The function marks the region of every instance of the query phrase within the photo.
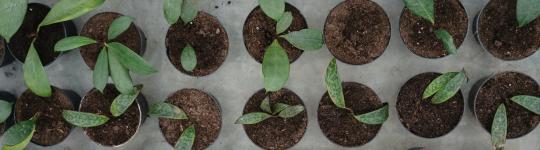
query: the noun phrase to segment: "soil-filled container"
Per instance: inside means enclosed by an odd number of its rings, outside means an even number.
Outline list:
[[[7,53],[6,43],[4,39],[0,38],[0,67],[6,66],[7,65],[13,62],[13,57],[8,51]]]
[[[79,111],[84,112],[107,116],[111,119],[106,123],[100,126],[88,128],[84,128],[84,133],[93,141],[104,146],[111,147],[120,147],[134,138],[140,127],[146,119],[148,110],[148,105],[146,100],[142,94],[139,94],[135,101],[123,114],[118,117],[114,117],[110,112],[111,105],[114,100],[121,93],[116,90],[113,84],[108,84],[105,88],[103,93],[96,89],[95,88],[86,93],[85,97],[81,100]]]
[[[10,115],[3,123],[0,123],[0,136],[10,127],[14,124],[14,116],[12,111]],[[16,97],[10,93],[4,91],[0,91],[0,100],[3,100],[8,102],[13,103],[16,101]]]
[[[390,41],[391,29],[389,18],[383,9],[376,3],[370,0],[347,0],[342,2],[332,9],[326,20],[324,28],[324,36],[326,44],[331,53],[339,60],[345,63],[356,65],[366,64],[372,62],[383,54]]]
[[[66,37],[77,35],[77,31],[73,22],[69,21],[53,24],[45,26],[40,29],[39,33],[36,33],[38,28],[39,24],[43,21],[50,10],[50,7],[42,4],[36,3],[30,3],[28,5],[26,14],[22,24],[18,30],[13,36],[10,40],[6,47],[15,58],[18,62],[24,62],[32,42],[36,37],[34,44],[43,65],[46,66],[54,61],[61,53],[54,51],[54,47],[57,42]]]
[[[194,150],[200,150],[205,149],[215,142],[221,130],[222,120],[221,108],[217,100],[212,96],[202,91],[195,89],[184,89],[174,93],[167,98],[166,103],[172,104],[184,110],[189,119],[183,120],[160,118],[159,121],[160,128],[167,142],[174,147],[184,130],[194,124],[196,133],[194,144],[192,148]]]
[[[435,31],[439,29],[445,29],[452,35],[455,46],[459,48],[465,39],[468,29],[468,20],[467,13],[460,0],[434,0],[435,17],[435,24],[433,24],[429,21],[412,13],[409,9],[405,8],[403,9],[400,20],[400,34],[403,41],[410,51],[419,56],[426,58],[440,58],[450,54],[445,49],[441,40],[437,38]]]
[[[303,51],[295,47],[285,39],[276,37],[287,34],[294,31],[299,31],[308,28],[307,22],[301,13],[297,8],[287,2],[285,6],[285,11],[291,12],[293,17],[292,23],[288,29],[284,32],[280,34],[276,34],[276,26],[277,22],[272,19],[265,14],[262,9],[258,6],[251,11],[246,20],[244,25],[243,30],[244,43],[249,53],[254,59],[260,63],[262,63],[265,50],[272,43],[274,39],[277,39],[281,45],[285,50],[288,56],[291,63],[295,61],[302,55]]]
[[[93,70],[97,60],[99,53],[103,47],[105,42],[118,42],[126,46],[141,56],[144,54],[146,46],[146,39],[144,34],[133,22],[127,30],[118,36],[114,39],[109,41],[107,35],[109,27],[116,18],[123,16],[124,15],[114,12],[103,12],[93,16],[89,19],[81,30],[80,35],[93,39],[97,41],[97,43],[84,46],[80,48],[80,53],[88,67]]]
[[[37,120],[36,130],[31,141],[35,144],[43,146],[49,146],[61,143],[70,133],[73,127],[72,125],[65,121],[62,115],[63,110],[76,110],[81,99],[79,95],[72,91],[60,89],[56,87],[52,87],[52,96],[48,97],[42,97],[35,95],[31,90],[26,90],[17,100],[14,106],[14,113],[16,122],[26,121],[33,117],[35,114],[39,113],[39,116]]]
[[[471,108],[476,117],[485,129],[490,132],[494,116],[498,106],[502,104],[506,106],[508,122],[507,135],[509,139],[521,137],[534,130],[540,121],[540,116],[537,115],[516,103],[511,101],[511,97],[521,95],[540,96],[540,88],[536,80],[527,75],[516,72],[503,72],[485,78],[477,82],[470,93],[470,99]]]
[[[476,37],[483,49],[487,50],[494,56],[503,60],[518,60],[523,59],[535,53],[540,48],[540,19],[531,22],[527,25],[520,28],[518,25],[516,14],[517,0],[490,0],[487,4],[479,13],[476,17],[474,28]]]
[[[186,24],[182,21],[179,21],[171,26],[167,32],[166,39],[167,54],[170,61],[177,69],[183,73],[193,76],[206,76],[216,71],[224,62],[228,54],[229,44],[228,36],[226,31],[217,18],[205,12],[199,11],[197,17],[191,22]],[[187,71],[182,67],[181,60],[182,51],[188,44],[191,45],[195,51],[197,62],[195,69],[191,71]]]
[[[431,98],[425,99],[422,98],[424,91],[432,81],[441,75],[440,73],[435,73],[432,72],[428,73],[423,73],[415,76],[408,80],[401,88],[397,98],[396,107],[402,125],[415,135],[426,138],[434,138],[443,136],[452,131],[459,123],[464,112],[464,100],[463,95],[460,91],[451,98],[443,103],[437,104],[432,103]]]

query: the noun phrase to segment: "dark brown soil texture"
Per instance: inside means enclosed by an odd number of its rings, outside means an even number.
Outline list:
[[[443,103],[439,104],[431,104],[431,98],[426,99],[422,99],[423,92],[431,82],[442,74],[436,73],[422,73],[408,80],[401,88],[396,105],[400,121],[409,131],[418,136],[428,138],[434,138],[443,136],[452,131],[457,126],[461,119],[464,111],[464,100],[463,95],[460,90],[454,97]]]
[[[491,0],[482,11],[479,17],[478,28],[479,39],[487,50],[496,57],[505,60],[517,60],[525,58],[535,53],[540,46],[540,19],[537,19],[524,27],[518,28],[518,23],[516,17],[516,8],[517,0]]]
[[[194,21],[186,24],[180,21],[172,25],[167,33],[166,40],[167,53],[170,61],[177,69],[186,74],[193,76],[206,76],[216,71],[224,62],[228,53],[229,43],[227,33],[217,18],[207,13],[200,11]],[[182,67],[181,60],[181,55],[183,50],[188,44],[191,45],[195,50],[197,58],[197,65],[193,71],[187,71]]]
[[[293,17],[293,21],[289,28],[285,32],[278,35],[276,33],[276,26],[277,22],[272,19],[265,14],[259,6],[252,10],[245,22],[243,30],[244,43],[250,55],[261,64],[264,56],[265,48],[271,45],[274,40],[277,39],[288,55],[291,63],[298,59],[302,55],[303,51],[295,47],[283,38],[278,38],[279,36],[287,34],[290,32],[297,31],[304,29],[308,27],[307,23],[305,19],[297,8],[287,3],[285,9],[286,13],[288,11],[292,13]]]
[[[540,120],[540,116],[536,115],[532,112],[517,104],[511,101],[512,96],[523,95],[540,96],[540,91],[539,86],[534,79],[524,74],[513,72],[503,72],[492,77],[486,82],[485,82],[478,92],[474,104],[474,110],[477,118],[485,129],[490,131],[494,115],[497,109],[500,104],[505,104],[507,112],[508,124],[508,129],[507,138],[517,138],[525,135],[533,130],[538,124]]]
[[[111,12],[104,12],[95,15],[88,20],[81,31],[80,35],[96,40],[98,43],[85,46],[80,48],[80,52],[86,64],[93,70],[98,57],[99,53],[102,49],[104,47],[104,43],[109,42],[118,42],[126,46],[141,56],[144,52],[144,48],[143,45],[145,44],[141,39],[143,38],[137,27],[133,24],[124,32],[114,39],[109,41],[107,37],[109,27],[116,18],[123,16],[122,14]]]
[[[185,120],[179,120],[160,118],[159,121],[160,128],[168,143],[174,146],[185,129],[192,125],[195,125],[196,137],[192,150],[201,150],[205,149],[213,143],[217,139],[221,129],[222,120],[220,107],[216,100],[211,96],[199,90],[193,89],[185,89],[176,92],[167,98],[166,102],[177,106],[186,112],[189,119]]]
[[[2,135],[4,133],[5,129],[6,128],[4,123],[0,123],[0,135]]]

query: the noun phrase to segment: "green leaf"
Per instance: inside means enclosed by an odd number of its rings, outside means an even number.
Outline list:
[[[115,117],[117,117],[123,114],[133,103],[138,96],[142,87],[143,86],[139,86],[135,88],[135,92],[131,94],[121,94],[116,97],[113,101],[111,105],[110,110],[111,114]]]
[[[432,81],[426,88],[423,93],[423,99],[426,99],[430,97],[444,88],[452,78],[453,78],[460,72],[451,72],[441,75]]]
[[[236,120],[235,124],[255,124],[263,121],[271,117],[273,117],[272,116],[266,113],[260,112],[256,112],[252,113],[249,113],[242,116]]]
[[[264,13],[269,17],[276,21],[277,21],[281,18],[284,13],[285,9],[285,1],[283,0],[259,0],[259,4]]]
[[[447,30],[443,29],[439,29],[435,31],[435,33],[436,37],[443,42],[443,45],[446,51],[450,54],[457,54],[457,49],[452,36]]]
[[[104,3],[105,0],[59,0],[61,1],[57,2],[49,12],[43,21],[41,22],[40,27],[56,23],[67,21],[81,16],[95,9]]]
[[[121,34],[127,30],[131,25],[134,20],[134,18],[127,16],[122,16],[117,18],[110,24],[108,31],[108,39],[110,40],[114,39]]]
[[[149,63],[136,53],[127,47],[120,43],[114,42],[108,44],[109,52],[111,52],[115,54],[122,65],[131,71],[132,71],[138,74],[147,75],[158,72],[149,64]]]
[[[120,63],[116,55],[112,52],[111,51],[113,50],[107,50],[108,54],[109,62],[110,74],[116,88],[120,93],[127,94],[133,93],[133,85],[131,77],[129,74],[128,70],[123,66]]]
[[[3,137],[2,146],[2,150],[23,150],[30,142],[35,131],[36,123],[34,119],[30,119],[30,120],[23,121],[16,124],[10,128],[4,133]]]
[[[363,123],[368,124],[375,125],[382,124],[388,119],[389,115],[389,107],[387,103],[385,103],[383,107],[371,112],[364,114],[355,116],[355,119]]]
[[[330,62],[327,68],[325,77],[325,81],[328,92],[329,95],[332,101],[337,107],[342,108],[346,108],[342,85],[342,81],[339,74],[336,60],[334,57]]]
[[[260,107],[263,111],[264,111],[268,113],[272,113],[272,110],[270,106],[269,98],[267,97],[261,102]]]
[[[295,116],[304,111],[304,106],[300,105],[296,105],[294,106],[290,106],[286,108],[278,114],[279,117],[287,119],[288,118],[294,117]]]
[[[501,104],[498,108],[495,114],[492,125],[491,131],[491,135],[492,145],[493,145],[495,149],[503,149],[506,141],[507,131],[507,119],[506,108],[504,104]]]
[[[183,110],[176,106],[168,103],[157,103],[153,105],[152,105],[149,110],[149,115],[155,117],[165,118],[172,119],[176,119],[180,120],[181,119],[188,119],[188,117],[186,113]]]
[[[171,25],[177,22],[180,17],[182,13],[183,0],[164,0],[163,7],[164,14],[165,18],[170,25]]]
[[[289,75],[290,67],[288,55],[285,51],[281,46],[277,40],[273,40],[275,41],[265,50],[262,67],[264,80],[264,85],[267,92],[272,92],[280,90],[287,82]]]
[[[433,0],[404,0],[405,6],[414,14],[423,18],[427,20],[433,24],[435,23],[434,2]]]
[[[87,37],[81,36],[71,36],[73,37],[68,37],[63,39],[56,43],[54,49],[56,52],[60,52],[67,51],[81,47],[87,45],[97,43],[96,41]]]
[[[286,35],[279,36],[283,38],[284,38],[294,46],[300,49],[307,51],[311,51],[320,49],[323,45],[323,35],[321,31],[316,29],[303,29],[303,30],[292,32]]]
[[[109,60],[107,51],[106,47],[103,47],[103,48],[100,52],[95,65],[93,73],[93,81],[94,87],[103,93],[104,89],[106,86],[108,80],[109,74]]]
[[[515,96],[511,98],[512,101],[518,104],[532,112],[538,115],[540,115],[540,99],[539,97],[524,95],[518,95],[520,96]]]
[[[48,77],[47,73],[45,71],[38,54],[33,44],[34,43],[32,43],[27,54],[25,61],[23,65],[23,74],[25,83],[30,90],[35,94],[42,97],[48,97],[52,95],[52,91],[50,83]]]
[[[0,0],[0,15],[0,21],[0,31],[0,35],[4,38],[9,42],[11,38],[18,30],[22,24],[27,10],[27,0]]]
[[[11,115],[12,109],[12,103],[2,100],[0,100],[0,123],[2,123],[7,120],[10,115]]]
[[[274,112],[272,114],[274,115],[281,112],[282,111],[290,106],[291,105],[289,105],[282,103],[276,103],[273,108]]]
[[[82,128],[90,127],[94,127],[102,125],[106,123],[110,119],[106,116],[100,115],[90,113],[73,111],[69,110],[64,110],[62,113],[64,119],[71,124],[78,127],[84,127]]]
[[[445,86],[445,87],[435,94],[431,101],[435,104],[440,104],[445,102],[454,96],[458,92],[462,85],[464,85],[466,81],[466,77],[464,72],[460,72],[448,82]]]
[[[175,146],[175,150],[192,150],[192,149],[195,139],[196,134],[194,125],[192,125],[190,126],[184,130],[177,142]]]
[[[186,24],[194,20],[196,17],[198,13],[198,0],[184,0],[183,4],[182,9],[181,17],[184,23],[185,24]]]
[[[520,28],[528,24],[533,21],[540,16],[540,0],[517,0],[517,9],[516,7],[517,20]]]
[[[278,21],[276,25],[276,33],[279,34],[283,33],[284,32],[289,28],[292,23],[293,19],[292,13],[290,12],[285,12],[281,18]]]
[[[187,44],[187,46],[182,50],[181,57],[181,64],[183,68],[187,71],[192,71],[196,68],[197,62],[197,57],[194,49],[191,45]]]

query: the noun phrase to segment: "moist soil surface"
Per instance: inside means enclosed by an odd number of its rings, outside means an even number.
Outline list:
[[[374,139],[381,127],[381,125],[373,125],[365,124],[355,119],[353,115],[359,115],[374,111],[384,106],[383,105],[376,93],[366,86],[358,83],[350,82],[343,82],[342,85],[347,109],[350,108],[353,112],[348,110],[336,107],[329,96],[327,92],[322,96],[318,109],[318,119],[319,125],[323,133],[330,141],[343,146],[350,147],[363,145]]]
[[[251,125],[243,125],[246,133],[253,142],[264,149],[273,150],[282,150],[290,148],[299,142],[305,133],[308,122],[307,113],[308,112],[304,111],[294,117],[286,119],[278,117],[272,117],[259,123]],[[301,99],[294,92],[287,89],[282,89],[279,91],[266,94],[264,88],[253,95],[246,104],[244,108],[243,114],[255,112],[264,112],[259,106],[268,95],[271,107],[273,107],[277,102],[292,105],[304,105]]]
[[[454,40],[454,44],[458,47],[462,44],[466,36],[468,28],[468,18],[465,10],[459,0],[435,0],[435,25],[423,18],[413,14],[409,9],[405,8],[402,13],[400,20],[400,34],[406,46],[415,54],[427,58],[438,58],[446,56],[449,54],[443,47],[443,42],[436,37],[435,31],[439,29],[446,29],[452,36]]]
[[[508,117],[508,129],[507,138],[517,138],[525,135],[534,129],[538,124],[540,120],[540,116],[536,115],[532,112],[517,104],[511,101],[511,97],[519,95],[523,95],[540,96],[540,91],[539,86],[534,79],[524,74],[513,72],[503,72],[505,73],[498,74],[489,79],[479,90],[476,96],[474,110],[477,118],[485,129],[490,132],[494,115],[497,109],[500,104],[505,104]]]
[[[170,27],[166,37],[166,46],[169,59],[177,69],[186,74],[194,76],[206,76],[216,71],[224,62],[228,53],[228,49],[229,45],[227,33],[216,18],[205,12],[199,12],[195,20],[189,23],[185,24],[181,21],[174,24]],[[193,71],[187,71],[182,67],[181,60],[181,55],[183,50],[188,44],[191,45],[195,50],[197,58],[197,65]]]
[[[15,118],[17,122],[28,120],[33,117],[36,113],[40,113],[37,123],[36,130],[31,140],[33,143],[45,146],[55,145],[63,141],[69,134],[71,130],[72,126],[67,122],[63,118],[62,114],[63,110],[74,110],[74,107],[68,96],[64,94],[61,90],[57,88],[53,88],[53,92],[52,96],[47,98],[38,96],[34,94],[29,90],[26,90],[17,100],[14,107],[15,113]]]
[[[185,120],[179,120],[160,118],[159,121],[160,128],[168,143],[174,146],[185,129],[192,125],[195,125],[196,137],[193,147],[193,150],[201,150],[206,148],[212,144],[217,139],[220,132],[222,122],[221,117],[221,110],[219,105],[213,97],[199,90],[193,89],[185,89],[176,92],[167,98],[166,102],[177,106],[186,112],[189,119]]]
[[[332,54],[338,59],[343,62],[350,64],[358,65],[370,63],[383,54],[390,40],[391,30],[389,19],[383,9],[377,4],[369,0],[346,0],[333,8],[326,20],[324,31],[326,44]]]
[[[127,109],[125,113],[118,117],[114,117],[110,112],[110,107],[114,99],[120,94],[115,88],[113,84],[108,84],[105,89],[103,94],[97,90],[93,89],[89,92],[87,94],[82,101],[80,111],[92,113],[100,115],[105,115],[111,119],[105,124],[97,127],[87,128],[84,129],[86,134],[94,141],[102,145],[109,146],[115,146],[120,145],[128,141],[131,137],[135,135],[139,127],[141,114],[140,114],[137,102],[135,102]],[[138,98],[143,98],[140,94]]]
[[[516,17],[516,8],[517,0],[491,0],[482,11],[479,17],[478,32],[480,41],[487,50],[496,57],[505,60],[517,60],[525,58],[536,52],[540,46],[540,19],[536,19],[536,20],[523,27],[519,28]]]
[[[418,136],[428,138],[440,137],[452,131],[457,126],[460,121],[464,111],[464,102],[463,95],[460,91],[454,96],[446,102],[439,104],[431,104],[431,98],[426,99],[422,99],[423,92],[431,82],[442,74],[436,73],[422,73],[408,80],[401,88],[396,105],[400,121],[409,131]]]
[[[244,24],[243,32],[244,42],[247,49],[250,55],[260,63],[262,63],[263,58],[265,50],[275,39],[278,39],[279,43],[285,50],[289,57],[289,61],[292,63],[300,57],[303,51],[295,47],[283,38],[278,38],[279,36],[287,34],[290,32],[302,30],[307,28],[308,26],[305,19],[297,8],[287,3],[286,4],[285,11],[291,12],[293,16],[293,21],[289,28],[284,32],[278,35],[276,33],[276,26],[277,22],[272,19],[265,14],[259,6],[252,10]]]
[[[141,56],[144,52],[144,44],[142,40],[144,38],[139,31],[135,25],[133,24],[124,32],[114,39],[108,40],[107,36],[109,27],[116,18],[123,16],[122,14],[111,12],[104,12],[95,15],[87,21],[80,33],[81,37],[82,36],[88,37],[97,41],[98,43],[85,46],[80,48],[80,52],[86,64],[93,70],[99,54],[103,47],[105,42],[111,43],[112,42],[118,42],[128,47],[135,52]]]
[[[37,38],[34,45],[42,62],[42,64],[46,65],[54,61],[60,53],[54,52],[54,45],[60,40],[66,37],[66,31],[63,23],[58,23],[42,27],[37,35],[36,32],[39,25],[43,20],[46,16],[50,9],[49,7],[41,4],[32,3],[28,5],[26,15],[21,26],[14,36],[10,40],[8,46],[12,53],[16,58],[22,62],[24,62],[28,51],[31,45],[32,40],[37,36]]]

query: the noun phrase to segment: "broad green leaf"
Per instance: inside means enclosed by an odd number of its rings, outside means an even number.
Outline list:
[[[149,110],[149,115],[155,117],[165,118],[172,119],[176,119],[180,120],[181,119],[188,119],[188,117],[186,113],[183,110],[176,106],[168,103],[157,103],[153,105],[152,105]]]
[[[342,81],[339,74],[336,60],[334,57],[330,62],[327,68],[325,77],[325,81],[328,92],[329,95],[332,101],[337,107],[342,108],[346,108],[342,85]]]
[[[105,0],[59,0],[61,1],[57,2],[49,12],[45,18],[41,23],[40,26],[44,26],[56,23],[67,21],[81,16],[95,9],[104,3]]]
[[[375,125],[382,124],[388,119],[389,115],[389,107],[387,103],[385,103],[383,107],[371,112],[364,114],[355,116],[355,120],[356,119],[361,122],[367,124]]]
[[[190,45],[189,44],[182,50],[181,57],[181,64],[183,68],[187,71],[192,71],[196,68],[197,62],[197,57],[194,48]]]
[[[540,0],[517,0],[517,7],[516,9],[517,19],[519,27],[522,27],[528,24],[536,19],[540,16]]]
[[[4,38],[9,42],[11,38],[18,30],[22,24],[27,10],[27,0],[0,0],[0,15],[0,21],[0,35]]]
[[[106,47],[103,47],[103,48],[100,52],[96,62],[96,64],[93,71],[93,81],[94,87],[103,93],[103,91],[107,83],[109,76],[109,60],[107,51]]]
[[[120,43],[114,42],[108,44],[109,51],[110,53],[114,53],[117,57],[120,63],[126,68],[138,74],[147,75],[158,72],[149,64],[149,63],[136,53],[127,47]]]
[[[533,112],[538,115],[540,115],[540,99],[539,97],[524,95],[518,95],[520,96],[515,96],[511,98],[512,101],[518,104],[532,112]]]
[[[296,105],[294,106],[290,106],[286,108],[278,114],[279,117],[283,118],[287,119],[285,118],[290,118],[295,116],[304,111],[304,106],[300,105]]]
[[[7,120],[10,115],[11,115],[12,109],[12,103],[2,100],[0,100],[0,123],[2,123]]]
[[[285,1],[283,0],[259,0],[259,4],[264,13],[269,17],[276,21],[277,21],[281,18],[284,13],[285,9]]]
[[[431,101],[435,104],[440,104],[445,102],[457,94],[462,85],[464,85],[466,81],[466,77],[464,72],[460,72],[448,82],[445,86],[445,87],[435,94]]]
[[[503,149],[506,141],[507,131],[507,119],[506,108],[504,104],[501,104],[498,108],[495,114],[492,125],[491,132],[491,138],[493,147],[498,150]]]
[[[175,150],[192,150],[193,145],[195,140],[196,133],[194,125],[192,125],[190,126],[184,130],[177,142],[175,146]]]
[[[290,66],[288,56],[284,49],[281,46],[277,40],[276,39],[265,51],[264,55],[262,68],[264,80],[264,85],[267,92],[274,92],[279,90],[286,84],[289,77]]]
[[[290,106],[291,105],[289,105],[282,103],[278,103],[274,104],[273,108],[274,112],[272,114],[274,115],[281,112],[282,111]]]
[[[30,90],[35,94],[42,97],[48,97],[52,95],[52,91],[50,83],[48,77],[47,73],[45,71],[38,54],[33,44],[31,44],[24,63],[23,66],[23,74],[25,83]]]
[[[200,0],[184,0],[183,3],[181,12],[181,17],[184,23],[185,24],[186,24],[194,20],[196,17],[198,13],[198,1]]]
[[[171,25],[177,22],[180,17],[182,13],[183,0],[164,0],[163,7],[164,14],[165,18],[170,25]]]
[[[405,6],[414,14],[423,18],[427,20],[433,24],[435,23],[435,19],[434,2],[433,0],[404,0]]]
[[[138,86],[135,88],[135,92],[131,94],[121,94],[116,97],[113,101],[111,105],[110,110],[111,114],[115,117],[117,117],[121,115],[133,104],[135,100],[138,96],[142,87],[143,86]]]
[[[82,128],[90,127],[94,127],[102,125],[106,123],[110,119],[106,116],[90,113],[73,111],[69,110],[64,110],[62,113],[64,119],[71,124],[78,127],[84,127]]]
[[[235,124],[255,124],[265,120],[271,117],[273,117],[272,116],[266,113],[260,112],[256,112],[252,113],[249,113],[242,116],[236,120]]]
[[[290,12],[285,12],[281,18],[278,21],[276,25],[276,33],[279,34],[283,33],[284,32],[289,28],[292,23],[293,19],[292,13]]]
[[[294,46],[300,49],[307,51],[311,51],[320,49],[323,45],[323,34],[320,30],[314,29],[303,29],[303,30],[292,32],[285,35],[279,36],[284,38]]]
[[[61,40],[55,44],[54,50],[57,52],[67,51],[81,47],[87,45],[97,43],[96,41],[87,37],[81,36],[71,36],[73,37],[68,37]]]
[[[432,96],[436,93],[444,88],[452,78],[453,78],[460,72],[450,72],[442,75],[441,75],[432,81],[426,88],[423,93],[423,99],[426,99]]]
[[[117,18],[110,24],[108,31],[108,39],[110,40],[114,39],[121,34],[127,30],[131,25],[134,20],[134,18],[127,16],[122,16]]]
[[[261,102],[260,107],[263,111],[264,111],[268,113],[272,113],[272,110],[270,106],[269,98],[267,97]]]
[[[111,51],[113,50],[107,50],[108,54],[109,62],[110,74],[116,88],[119,92],[125,94],[129,94],[133,93],[134,90],[132,80],[127,69],[121,64],[120,63],[116,55],[112,52]]]
[[[30,142],[35,131],[36,124],[35,119],[31,119],[29,120],[23,121],[16,124],[10,128],[4,133],[3,137],[2,146],[2,150],[23,150]]]
[[[443,45],[446,51],[450,54],[457,54],[457,49],[452,36],[447,30],[443,29],[439,29],[435,31],[435,33],[436,37],[443,42]]]

